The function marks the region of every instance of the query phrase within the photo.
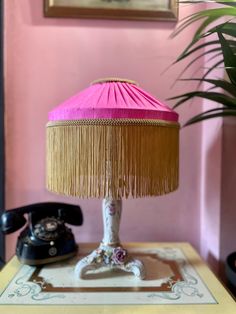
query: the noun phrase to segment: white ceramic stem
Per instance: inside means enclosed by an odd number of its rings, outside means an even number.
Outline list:
[[[119,235],[119,231],[120,221],[122,210],[122,201],[120,200],[114,200],[109,198],[105,198],[102,205],[103,217],[104,236],[102,242],[104,245],[117,246],[120,244]]]
[[[133,274],[143,280],[145,276],[144,266],[142,262],[129,256],[127,250],[124,249],[120,243],[119,236],[119,230],[122,208],[122,201],[109,198],[105,198],[103,201],[103,212],[104,234],[103,239],[98,248],[82,259],[76,264],[75,271],[76,277],[81,278],[85,277],[85,276],[88,271],[92,271],[104,267],[112,269],[121,269],[127,272],[132,272]]]

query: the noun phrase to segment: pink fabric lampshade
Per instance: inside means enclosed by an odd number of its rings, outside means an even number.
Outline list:
[[[139,87],[133,81],[112,79],[104,81],[97,81],[81,92],[68,99],[49,113],[49,121],[69,120],[92,119],[155,119],[175,122],[178,121],[178,114],[159,101]]]
[[[179,131],[178,114],[137,86],[133,81],[122,79],[111,78],[97,81],[84,90],[64,102],[49,113],[49,121],[47,125],[47,189],[60,194],[82,197],[111,197],[117,199],[130,196],[134,197],[155,196],[171,192],[177,188],[178,184]]]

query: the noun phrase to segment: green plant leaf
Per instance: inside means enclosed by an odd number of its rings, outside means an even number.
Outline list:
[[[220,8],[205,10],[195,13],[184,19],[172,34],[171,38],[176,36],[185,29],[192,24],[197,21],[203,19],[203,21],[197,29],[195,33],[191,42],[184,51],[185,52],[187,51],[194,45],[203,37],[208,35],[209,31],[206,31],[209,25],[211,24],[222,17],[229,16],[235,17],[236,15],[236,7],[234,8],[229,7],[231,8],[226,7],[228,8]],[[219,25],[223,25],[227,23],[228,22],[224,22]]]
[[[210,83],[210,84],[215,85],[211,88],[222,88],[223,90],[236,97],[236,87],[229,82],[225,80],[217,79],[211,79],[195,78],[191,78],[189,79],[181,79],[181,81],[194,81]]]
[[[222,5],[219,7],[199,11],[183,19],[173,34],[174,37],[194,23],[198,23],[197,28],[189,44],[178,57],[175,62],[176,63],[188,58],[191,58],[177,80],[184,81],[197,81],[199,89],[201,83],[208,83],[207,90],[197,90],[169,98],[176,101],[174,108],[175,108],[196,97],[209,100],[220,104],[221,106],[199,114],[188,121],[185,125],[188,125],[208,119],[230,115],[236,116],[236,24],[234,20],[236,16],[236,0],[227,0],[217,1],[211,1]],[[183,74],[188,69],[201,57],[205,57],[206,63],[211,65],[204,72],[200,78],[179,79]],[[229,78],[229,82],[223,79],[209,78],[212,71],[222,66],[226,71]],[[221,18],[227,19],[223,24]],[[218,40],[215,39],[214,34],[217,34]],[[219,24],[212,27],[217,22]],[[188,1],[190,4],[194,1]],[[201,3],[206,1],[197,1]]]
[[[220,59],[222,60],[217,61],[215,64],[211,65],[211,67],[204,73],[203,78],[204,79],[214,70],[220,67],[220,65],[224,63],[224,59]]]
[[[218,19],[219,19],[226,16],[231,17],[235,17],[236,15],[236,8],[233,8],[224,7],[220,8],[216,8],[204,10],[195,13],[185,18],[181,21],[179,25],[176,29],[172,34],[172,38],[176,36],[185,29],[189,26],[195,22],[202,19],[204,20],[200,26],[198,28],[193,37],[193,40],[197,37],[211,24]]]
[[[191,60],[192,61],[188,63],[180,73],[177,78],[177,80],[180,80],[183,75],[196,61],[200,59],[206,55],[211,54],[214,52],[216,52],[220,51],[219,53],[212,55],[211,56],[208,60],[209,61],[210,61],[216,58],[217,57],[221,56],[221,52],[220,48],[213,48],[215,49],[211,49],[207,51],[205,51]],[[223,59],[222,62],[223,64]]]
[[[208,31],[212,34],[213,33],[217,33],[219,31],[223,34],[224,34],[228,35],[232,37],[236,37],[236,23],[227,22],[222,24],[221,24],[215,27]]]
[[[228,42],[220,32],[217,33],[221,44],[222,51],[224,58],[224,62],[227,73],[231,82],[236,86],[236,56],[230,46]]]
[[[212,4],[217,3],[227,5],[234,6],[232,7],[236,6],[236,0],[211,0],[208,2],[214,3]],[[206,1],[204,0],[179,0],[181,1],[177,1],[182,4],[187,4],[187,3],[191,4],[200,3],[206,3]]]
[[[197,97],[207,99],[221,104],[229,108],[236,108],[236,99],[222,93],[217,92],[201,91],[193,91],[195,92],[190,92],[180,95],[169,98],[167,99],[170,100],[175,100],[179,99],[175,105],[174,104],[174,108],[176,108],[187,101],[195,97]]]
[[[218,40],[214,40],[212,41],[203,43],[197,46],[190,50],[191,47],[189,46],[181,53],[179,57],[177,57],[176,61],[173,63],[176,63],[182,60],[196,52],[201,49],[206,48],[209,46],[214,46],[218,44],[220,45],[220,41]],[[220,51],[220,46],[218,48]]]
[[[188,126],[193,124],[214,118],[221,117],[232,116],[236,116],[236,110],[232,109],[224,108],[216,108],[211,110],[205,111],[205,112],[195,116],[187,121],[184,125],[184,126]]]

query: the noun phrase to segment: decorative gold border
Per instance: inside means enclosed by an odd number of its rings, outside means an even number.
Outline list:
[[[43,292],[91,292],[148,292],[171,292],[171,286],[168,282],[164,283],[160,286],[157,287],[153,286],[145,286],[121,287],[55,287],[51,284],[46,282],[44,278],[40,274],[42,267],[40,267],[35,269],[31,276],[28,280],[30,282],[44,282]],[[157,256],[157,254],[145,253],[138,253],[137,256],[145,256],[149,257],[154,258],[161,261],[169,266],[174,274],[174,275],[169,278],[169,281],[174,282],[181,281],[185,281],[180,271],[177,261],[163,259]]]
[[[186,267],[198,282],[197,285],[191,282],[189,286],[198,288],[200,283],[206,294],[203,302],[199,299],[200,302],[194,302],[195,296],[189,296],[190,303],[180,299],[169,301],[157,295],[171,296],[173,293],[157,293],[156,299],[154,293],[146,293],[154,298],[147,298],[145,302],[140,303],[139,293],[134,297],[131,295],[136,293],[130,293],[130,298],[132,298],[132,303],[124,303],[121,292],[119,302],[112,302],[110,299],[113,293],[101,293],[103,297],[100,303],[90,303],[93,297],[93,293],[86,293],[89,297],[87,302],[79,303],[83,296],[78,293],[64,294],[65,298],[61,300],[62,293],[55,294],[43,293],[42,285],[45,283],[28,283],[34,289],[38,284],[38,289],[34,290],[32,295],[30,295],[31,304],[27,303],[28,297],[17,297],[13,300],[9,295],[13,290],[13,280],[23,274],[21,266],[25,269],[15,257],[4,267],[0,273],[0,290],[2,294],[0,298],[0,312],[6,314],[11,314],[16,312],[20,314],[32,313],[37,314],[50,314],[54,313],[61,314],[69,313],[73,314],[84,313],[88,314],[101,313],[124,314],[135,313],[162,314],[171,313],[179,314],[188,313],[197,314],[201,313],[214,314],[218,313],[231,314],[235,312],[235,301],[230,295],[192,246],[188,243],[170,242],[146,242],[142,243],[125,243],[125,247],[134,253],[139,254],[140,250],[144,250],[171,249],[175,249],[180,250],[183,254],[183,259],[186,263]],[[97,244],[80,243],[81,252],[87,252],[96,248]],[[178,259],[181,272],[183,272],[184,282],[179,282],[180,287],[186,283],[188,286],[188,278],[185,278],[183,266]],[[51,301],[37,300],[33,300],[34,296],[42,298],[52,297]],[[28,277],[21,281],[22,288],[27,281]],[[107,300],[111,301],[111,304],[106,303]],[[176,290],[178,287],[178,283],[176,283]],[[72,298],[74,302],[68,301]],[[107,294],[108,298],[104,297]]]
[[[108,77],[106,78],[102,78],[95,80],[90,83],[90,85],[94,85],[99,83],[114,82],[128,83],[131,84],[138,86],[138,83],[136,81],[124,78],[112,77]]]
[[[165,126],[177,128],[180,128],[180,124],[177,122],[168,121],[153,119],[82,119],[78,120],[68,120],[50,121],[47,123],[47,127],[64,126],[96,125],[106,125],[111,126],[130,125],[130,126],[134,125],[161,126]]]

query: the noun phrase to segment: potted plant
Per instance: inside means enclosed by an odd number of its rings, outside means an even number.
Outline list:
[[[173,38],[197,21],[199,25],[189,45],[183,51],[174,63],[178,63],[186,59],[189,60],[183,72],[193,64],[198,58],[209,56],[210,65],[206,72],[200,77],[180,79],[186,81],[195,81],[199,83],[196,90],[192,91],[170,98],[175,101],[175,108],[194,98],[198,97],[215,102],[216,106],[193,117],[184,124],[188,125],[212,118],[230,116],[236,116],[236,0],[225,0],[217,1],[211,1],[216,4],[211,8],[199,11],[185,18],[179,25],[173,34]],[[231,291],[236,293],[236,252],[232,252],[226,259],[226,274]],[[215,78],[213,70],[219,67],[223,67],[226,73],[225,78]],[[201,83],[207,83],[208,89]],[[194,3],[194,1],[187,1],[183,2]]]
[[[189,45],[183,51],[174,63],[178,63],[187,58],[189,61],[185,69],[189,68],[193,63],[201,57],[210,55],[211,65],[209,69],[200,77],[179,79],[185,81],[195,81],[199,82],[197,90],[186,93],[170,98],[175,101],[175,108],[196,97],[210,100],[217,103],[216,107],[201,113],[191,118],[185,125],[191,124],[211,118],[229,116],[236,116],[236,18],[236,0],[225,0],[217,1],[211,1],[218,4],[212,8],[199,11],[185,18],[179,25],[173,34],[174,38],[193,23],[200,22],[200,23]],[[215,68],[224,67],[228,77],[227,79],[217,79],[211,76]],[[204,82],[209,84],[210,87],[204,91]],[[197,1],[187,1],[183,3],[193,3]]]

